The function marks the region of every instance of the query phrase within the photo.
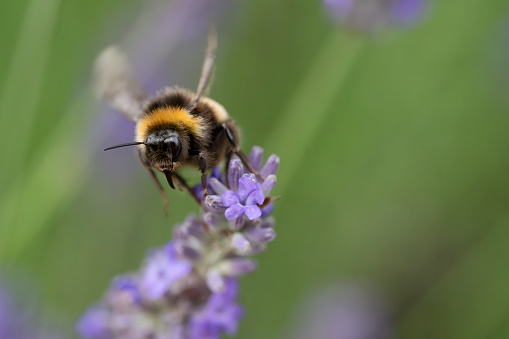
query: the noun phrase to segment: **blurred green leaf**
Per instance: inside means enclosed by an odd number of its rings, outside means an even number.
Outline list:
[[[324,44],[318,48],[315,58],[312,62],[304,71],[295,92],[288,102],[288,106],[280,116],[274,121],[273,134],[268,137],[266,142],[270,147],[270,151],[276,154],[284,154],[285,158],[278,173],[279,177],[284,179],[277,186],[277,192],[284,192],[287,185],[293,181],[297,173],[301,174],[306,165],[306,161],[313,161],[312,157],[308,156],[310,142],[315,139],[320,138],[321,134],[320,130],[326,120],[331,105],[341,94],[342,87],[347,83],[350,72],[353,68],[364,43],[364,38],[339,32],[332,35]]]
[[[31,0],[21,23],[21,30],[12,54],[5,81],[0,92],[0,109],[3,121],[0,127],[0,134],[4,143],[12,141],[13,146],[4,148],[4,156],[13,164],[18,166],[0,166],[0,177],[2,181],[0,187],[4,188],[10,179],[26,170],[23,166],[26,160],[29,144],[34,128],[35,116],[38,111],[38,106],[43,85],[43,81],[51,45],[51,40],[56,23],[59,4],[58,0],[41,1]]]
[[[507,247],[507,240],[509,236],[509,223],[507,218],[493,226],[484,225],[489,229],[483,237],[474,243],[472,250],[466,252],[459,262],[451,268],[448,272],[438,279],[430,290],[423,294],[417,305],[407,314],[403,318],[401,332],[402,337],[423,338],[437,337],[446,338],[489,338],[491,334],[496,334],[496,329],[508,320],[509,290],[507,286],[509,279],[509,273],[506,269],[506,264],[509,259],[509,251]]]

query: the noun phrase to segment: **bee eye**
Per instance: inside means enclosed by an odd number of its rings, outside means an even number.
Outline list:
[[[172,160],[173,162],[178,161],[179,155],[180,157],[181,148],[181,144],[178,137],[174,135],[173,135],[166,139],[165,138],[165,142],[168,146],[172,154]]]

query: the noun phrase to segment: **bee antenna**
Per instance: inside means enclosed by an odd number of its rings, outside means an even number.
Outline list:
[[[129,143],[121,144],[109,147],[103,150],[105,151],[117,148],[129,146],[144,144],[144,145],[148,145],[147,143],[143,142],[133,142]]]

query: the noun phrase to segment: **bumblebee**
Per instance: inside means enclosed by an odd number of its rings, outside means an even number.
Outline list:
[[[222,105],[204,95],[209,85],[214,66],[217,43],[216,33],[211,29],[209,37],[201,74],[196,93],[178,87],[166,88],[152,98],[148,98],[140,84],[135,80],[131,67],[126,57],[118,48],[113,46],[104,50],[97,58],[94,71],[94,84],[97,95],[136,124],[134,142],[115,145],[104,150],[109,150],[121,147],[137,145],[137,152],[140,160],[163,197],[165,215],[167,211],[168,201],[165,191],[153,170],[163,172],[170,187],[175,189],[174,180],[181,191],[183,186],[201,206],[201,199],[177,172],[184,165],[191,165],[201,171],[201,185],[206,196],[207,194],[207,171],[225,159],[227,164],[233,154],[236,154],[248,169],[257,176],[262,177],[251,165],[247,157],[240,149],[239,130]]]

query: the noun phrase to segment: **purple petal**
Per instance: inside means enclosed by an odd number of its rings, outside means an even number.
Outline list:
[[[220,339],[222,335],[222,326],[218,325],[214,321],[210,321],[207,319],[201,319],[200,315],[196,315],[191,318],[188,326],[188,330],[189,334],[188,335],[189,339]]]
[[[243,214],[245,210],[245,207],[237,203],[237,204],[232,205],[226,209],[225,214],[225,216],[227,220],[231,220],[237,218]]]
[[[260,171],[260,174],[265,177],[276,174],[279,166],[280,160],[280,158],[276,155],[272,154],[268,159],[267,161]]]
[[[252,244],[251,249],[246,255],[255,255],[265,251],[267,247],[267,244]]]
[[[127,276],[119,276],[114,278],[111,285],[108,293],[109,297],[108,298],[110,303],[115,307],[119,308],[126,307],[130,306],[134,304],[140,304],[142,301],[142,297],[139,290],[138,285],[134,278],[126,275]]]
[[[268,175],[261,185],[261,188],[265,197],[269,197],[271,192],[275,185],[277,181],[277,179],[275,175]]]
[[[223,192],[221,196],[223,204],[223,205],[228,207],[232,205],[237,204],[240,202],[240,198],[238,194],[231,190],[226,190],[228,191]]]
[[[219,216],[215,213],[211,212],[207,212],[203,215],[203,219],[206,224],[209,228],[213,230],[217,230],[221,228],[222,224],[221,224]]]
[[[264,219],[261,223],[260,227],[265,228],[274,228],[276,224],[275,220],[273,217],[269,217],[269,218]],[[266,207],[265,206],[264,211],[270,207],[270,206],[274,204],[272,203]]]
[[[242,258],[236,258],[232,259],[227,259],[223,261],[217,265],[217,269],[222,273],[227,276],[234,277],[244,275],[252,272],[256,269],[257,265],[253,260]]]
[[[243,234],[236,232],[232,237],[231,241],[233,246],[238,252],[243,253],[250,251],[251,245],[250,243]]]
[[[262,161],[264,149],[258,146],[253,146],[249,155],[248,158],[252,166],[255,170],[259,170]]]
[[[244,214],[241,214],[240,216],[234,219],[229,220],[228,222],[230,229],[235,231],[239,230],[244,226],[245,220]]]
[[[243,172],[243,166],[241,160],[237,158],[233,158],[230,162],[228,170],[228,184],[230,189],[234,191],[238,191],[238,182]]]
[[[391,12],[393,20],[399,23],[404,24],[411,24],[415,22],[423,15],[425,10],[426,0],[395,0],[392,5]]]
[[[177,259],[177,254],[175,242],[171,241],[164,246],[164,250],[166,253],[170,261],[171,259],[172,261]]]
[[[217,179],[215,178],[211,178],[209,182],[209,185],[216,194],[221,195],[228,189],[226,186]]]
[[[188,262],[181,261],[177,262],[173,262],[172,265],[172,270],[171,270],[166,278],[168,281],[168,285],[170,286],[176,281],[188,275],[192,270],[192,265]]]
[[[255,189],[254,189],[250,192],[249,193],[245,199],[245,203],[246,207],[248,205],[263,204],[263,203],[265,199],[261,186],[258,182],[256,185],[255,183]]]
[[[179,241],[176,245],[176,249],[179,256],[192,261],[197,260],[201,258],[201,252],[202,248],[198,244],[194,244],[197,242],[193,242],[194,247],[190,246],[192,245],[183,241]]]
[[[243,308],[237,304],[233,303],[229,305],[227,312],[224,312],[223,316],[218,318],[222,321],[221,322],[225,333],[229,336],[233,336],[236,334],[239,320],[243,317],[244,313]]]
[[[238,280],[235,278],[227,278],[225,281],[225,289],[222,293],[222,298],[223,298],[227,301],[232,302],[230,301],[235,301],[238,295],[239,291],[239,287]]]
[[[174,282],[188,275],[192,269],[191,263],[176,258],[176,252],[173,244],[171,243],[163,250],[159,250],[155,252],[149,257],[143,272],[140,285],[140,289],[145,296],[149,299],[154,300],[159,298],[165,294]]]
[[[165,293],[169,287],[168,279],[166,279],[171,268],[169,259],[163,251],[156,251],[158,252],[152,253],[143,271],[140,286],[143,293],[149,297],[149,299],[157,299]]]
[[[348,17],[352,12],[355,0],[324,0],[323,2],[327,10],[332,17],[338,19],[344,19]]]
[[[213,292],[219,292],[224,290],[225,288],[225,282],[224,278],[217,270],[211,269],[207,272],[206,279],[207,285],[209,289]]]
[[[262,213],[258,205],[250,205],[245,208],[245,213],[249,220],[252,220],[257,218],[261,216]]]
[[[109,315],[108,311],[99,306],[96,306],[89,308],[79,320],[76,325],[76,330],[80,335],[82,337],[86,339],[106,339],[110,338],[110,332],[108,328],[108,321]]]
[[[205,198],[204,203],[208,210],[217,212],[221,212],[225,210],[227,206],[224,205],[221,196],[215,195],[209,195]]]
[[[210,177],[211,178],[219,179],[220,175],[221,175],[221,171],[219,167],[220,166],[216,166],[212,171]]]
[[[219,339],[224,332],[230,336],[236,334],[238,323],[243,315],[243,309],[236,303],[237,285],[235,279],[230,278],[225,281],[224,290],[211,295],[203,309],[193,314],[190,319],[188,330],[190,339]]]
[[[241,200],[245,199],[250,192],[255,189],[256,189],[255,179],[253,174],[245,174],[239,179],[238,192],[241,199]]]
[[[262,209],[262,218],[265,218],[270,215],[273,211],[275,206],[273,202],[270,203]]]
[[[177,324],[173,325],[169,331],[169,336],[167,336],[159,337],[162,339],[187,339],[188,337],[187,331],[184,325],[183,324],[175,325]]]
[[[254,243],[259,244],[266,243],[270,242],[274,240],[276,236],[274,229],[270,228],[263,228],[254,227],[250,228],[247,228],[244,232],[245,235],[248,240]]]
[[[192,187],[193,191],[197,197],[201,199],[202,201],[203,197],[204,192],[202,187],[201,184],[198,184]]]
[[[206,236],[206,232],[202,224],[199,219],[195,216],[190,216],[181,224],[174,228],[174,234],[175,238],[186,239],[190,237],[194,237],[198,239],[201,239]]]

